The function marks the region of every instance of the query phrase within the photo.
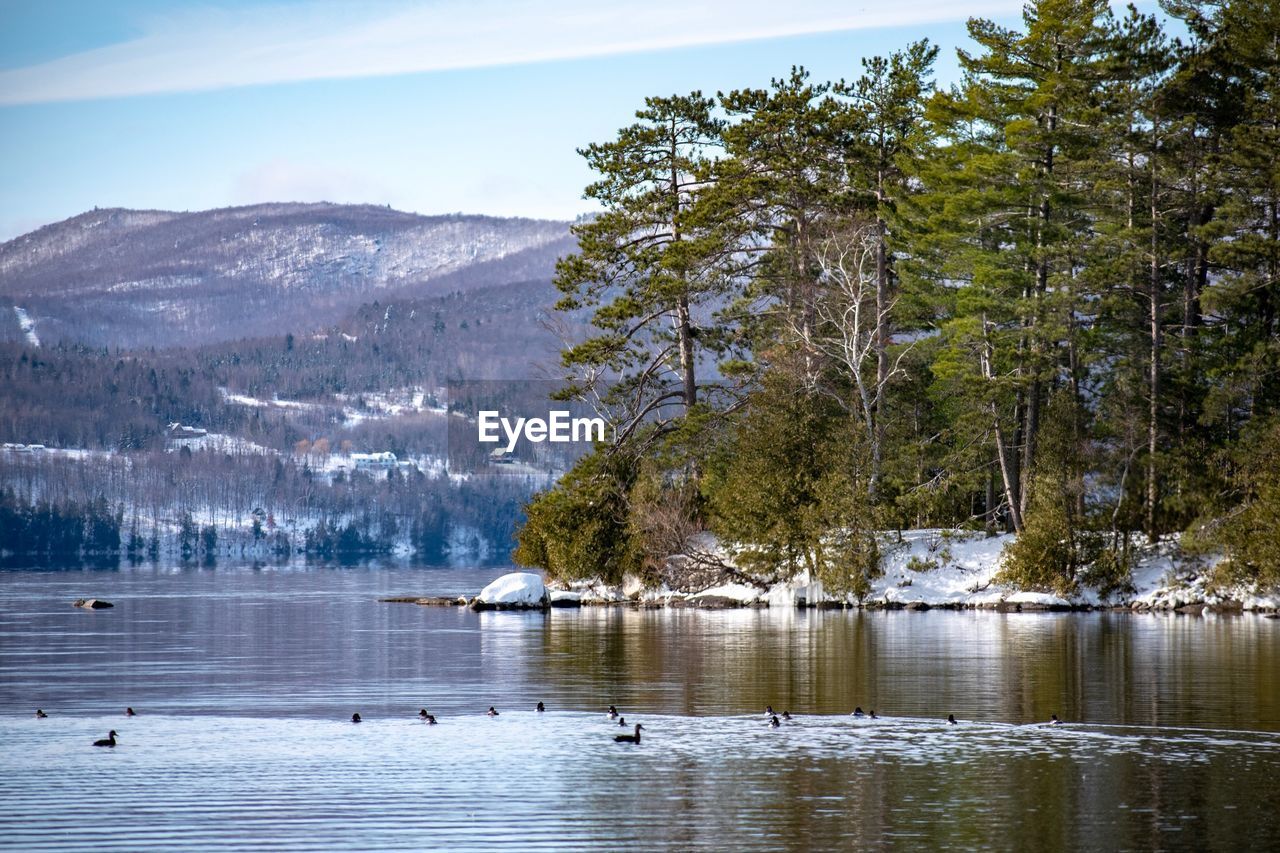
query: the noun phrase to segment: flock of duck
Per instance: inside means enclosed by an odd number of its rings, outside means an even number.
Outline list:
[[[784,710],[780,715],[775,712],[771,705],[767,705],[765,711],[769,727],[775,729],[780,728],[784,721],[790,722],[794,719],[790,712]],[[636,723],[633,734],[623,734],[614,736],[614,742],[639,744],[644,726]],[[117,731],[111,730],[107,737],[93,742],[94,747],[115,747],[117,743]],[[607,713],[609,720],[616,720],[618,725],[624,728],[627,724],[625,719],[614,705],[610,705]],[[879,719],[874,709],[866,712],[858,705],[850,716],[872,720]],[[423,707],[416,715],[429,725],[436,725],[438,720]],[[1056,726],[1063,724],[1057,714],[1053,713],[1046,725]],[[489,717],[496,717],[501,714],[491,705],[484,714]],[[948,715],[945,721],[947,725],[957,725],[958,722],[953,713]],[[48,714],[41,709],[36,709],[35,716],[39,719],[47,718]],[[351,723],[362,723],[361,715],[357,712],[351,716]],[[544,703],[540,701],[536,704],[535,711],[541,713],[546,711]],[[130,717],[137,716],[132,706],[125,709],[125,716]]]

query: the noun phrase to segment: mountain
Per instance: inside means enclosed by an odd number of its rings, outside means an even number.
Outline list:
[[[13,307],[0,318],[0,340],[78,343],[127,349],[199,345],[323,328],[348,316],[358,306],[378,300],[433,297],[520,282],[550,281],[556,258],[574,250],[567,222],[462,215],[420,216],[380,206],[320,204],[267,204],[190,213],[99,208],[0,244],[0,301]]]

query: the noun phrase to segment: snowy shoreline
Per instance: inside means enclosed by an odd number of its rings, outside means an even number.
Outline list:
[[[615,606],[721,609],[751,607],[887,610],[982,609],[1007,612],[1072,611],[1261,612],[1280,613],[1280,590],[1266,592],[1239,586],[1226,589],[1208,589],[1209,576],[1219,559],[1194,557],[1183,554],[1175,537],[1141,551],[1132,572],[1130,589],[1105,595],[1086,587],[1066,598],[1052,593],[1021,590],[996,582],[1002,551],[1013,535],[987,537],[969,532],[913,529],[894,536],[884,544],[883,574],[873,580],[866,596],[828,594],[819,580],[811,580],[805,571],[786,581],[770,582],[743,574],[741,580],[691,589],[646,586],[639,578],[627,577],[622,584],[606,584],[599,581],[547,582],[544,607]],[[478,598],[436,599],[404,597],[397,600],[428,605],[474,605]],[[731,565],[732,557],[709,538],[702,550]]]

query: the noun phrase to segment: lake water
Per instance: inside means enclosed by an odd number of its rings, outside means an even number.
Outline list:
[[[0,573],[0,847],[18,849],[727,849],[917,848],[1072,849],[1280,849],[1280,621],[1256,616],[748,611],[585,609],[536,614],[483,613],[378,602],[384,595],[473,593],[503,569],[223,568]],[[613,743],[620,729],[603,714],[609,703],[646,728],[640,746]],[[795,722],[771,731],[762,713],[766,704],[797,715]],[[116,602],[113,610],[74,610],[69,602],[90,595]],[[111,728],[120,734],[116,750],[90,746]],[[876,722],[847,716],[858,705],[882,715]],[[1070,723],[1056,729],[1037,725],[1055,711]],[[441,722],[429,727],[414,717],[423,706]]]

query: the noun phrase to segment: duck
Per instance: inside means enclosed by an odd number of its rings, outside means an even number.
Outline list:
[[[545,706],[543,702],[539,701],[536,706],[536,710],[539,714],[545,712]]]
[[[37,709],[35,713],[35,717],[39,719],[43,719],[49,716],[41,709]]]
[[[874,720],[879,719],[876,713],[873,708],[868,715],[869,719]]]
[[[428,725],[436,725],[438,720],[432,715],[428,714],[425,720]]]
[[[782,720],[786,721],[790,721],[793,719],[791,714],[787,711],[784,711],[781,716]]]
[[[949,714],[947,718],[947,723],[950,725],[957,725],[957,721],[953,714]]]
[[[608,715],[610,719],[616,719],[619,717],[619,713],[615,705],[610,705],[608,711]]]
[[[114,730],[111,730],[106,738],[97,740],[92,744],[96,747],[115,747],[117,734]]]
[[[775,715],[770,718],[769,726],[772,728],[779,728],[781,724],[778,716]]]
[[[125,716],[130,717],[136,716],[136,712],[130,707],[126,707]]]
[[[852,716],[856,718],[861,718],[865,716],[863,709],[858,705],[853,712]]]
[[[620,727],[624,727],[627,725],[624,717],[619,717],[618,720],[618,724]]]
[[[640,724],[635,724],[635,735],[618,735],[614,737],[615,742],[624,743],[632,743],[639,744],[641,741],[641,731],[644,727]]]
[[[357,712],[352,714],[351,721],[353,723],[362,723],[361,715]]]
[[[486,715],[490,717],[494,717],[499,716],[499,712],[491,705],[486,713]]]
[[[419,718],[425,720],[431,717],[431,716],[425,708],[422,708],[418,713]]]
[[[765,714],[767,716],[772,717],[775,713],[771,705],[766,705]]]
[[[1057,713],[1052,713],[1048,725],[1056,726],[1063,724],[1062,720],[1055,714]]]

